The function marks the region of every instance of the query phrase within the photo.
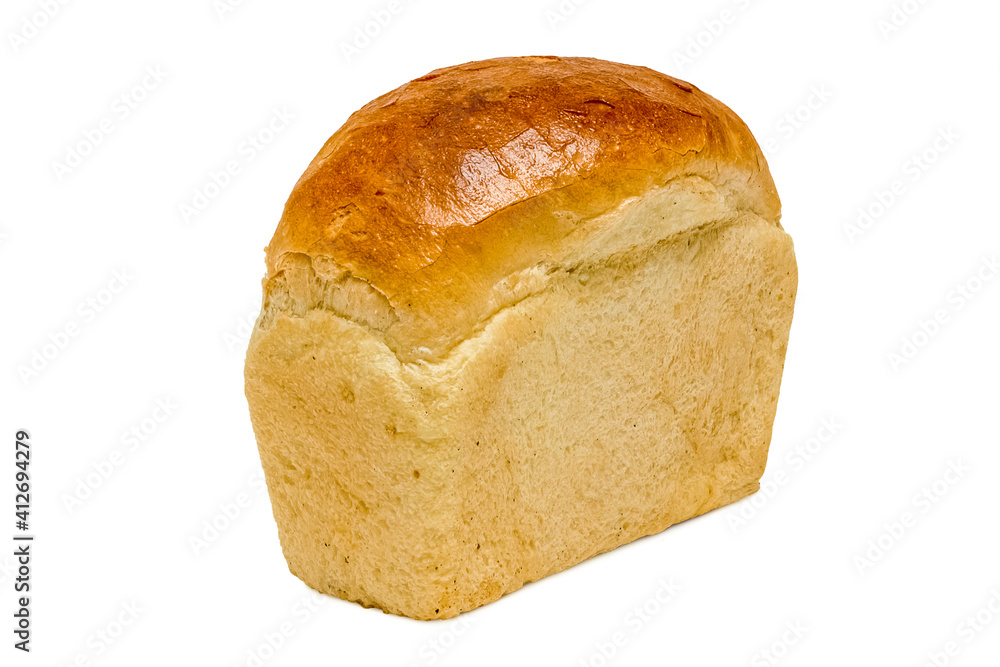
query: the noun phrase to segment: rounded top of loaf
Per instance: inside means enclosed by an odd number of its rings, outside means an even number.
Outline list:
[[[356,112],[326,143],[294,187],[267,252],[266,292],[272,292],[271,308],[300,314],[315,307],[329,309],[378,333],[402,360],[439,358],[502,306],[495,297],[496,285],[517,272],[560,261],[567,247],[585,245],[598,231],[590,222],[677,178],[698,176],[713,185],[730,209],[751,212],[777,225],[781,207],[766,162],[749,129],[730,109],[694,86],[650,69],[588,58],[516,57],[474,62],[436,70],[372,101]],[[338,285],[355,290],[350,298],[335,300],[329,292]],[[292,285],[294,271],[309,273]]]

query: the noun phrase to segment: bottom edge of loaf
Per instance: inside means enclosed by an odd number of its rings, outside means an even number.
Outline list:
[[[378,609],[385,613],[423,621],[451,619],[463,613],[475,610],[521,589],[526,585],[566,570],[597,556],[607,553],[647,537],[658,535],[673,526],[683,523],[740,500],[757,492],[760,486],[758,479],[737,489],[722,493],[714,497],[689,517],[679,520],[665,519],[667,523],[653,522],[648,525],[637,535],[608,548],[596,551],[575,561],[517,582],[496,594],[468,600],[463,604],[457,604],[444,609],[438,608],[432,613],[428,610],[404,609],[392,604],[386,603],[360,590],[350,591],[327,583],[326,585],[315,583],[298,573],[290,560],[288,564],[290,572],[313,590],[349,602],[358,604],[367,609]]]

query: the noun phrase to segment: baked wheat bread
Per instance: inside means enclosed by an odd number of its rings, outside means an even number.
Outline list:
[[[651,70],[586,58],[525,57],[496,59],[437,70],[367,104],[331,137],[296,184],[266,254],[263,305],[245,360],[246,394],[283,551],[291,572],[319,591],[418,619],[446,618],[483,605],[546,575],[755,492],[766,462],[797,284],[792,242],[779,223],[780,204],[764,158],[748,128],[731,110],[693,86]]]

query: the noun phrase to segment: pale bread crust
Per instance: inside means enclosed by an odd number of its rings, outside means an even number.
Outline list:
[[[766,462],[797,284],[792,242],[778,224],[778,198],[755,140],[731,111],[693,87],[645,69],[586,59],[529,58],[489,61],[440,70],[370,103],[336,133],[297,184],[268,252],[265,303],[246,357],[246,392],[284,554],[293,573],[318,590],[417,619],[447,618],[486,603],[531,581],[754,492]],[[541,167],[553,154],[537,142],[504,153],[530,127],[545,139],[565,116],[581,119],[552,174]],[[489,188],[472,191],[462,165],[474,151],[508,157],[508,168],[481,174]],[[448,138],[421,123],[436,114],[490,128],[482,133],[459,125]],[[394,180],[386,165],[407,163],[423,176],[418,187]],[[365,143],[389,127],[391,147],[381,153]],[[504,199],[503,180],[523,188],[517,202]],[[592,141],[587,160],[570,159]]]

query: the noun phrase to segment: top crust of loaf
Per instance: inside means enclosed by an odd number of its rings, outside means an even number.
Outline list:
[[[296,184],[267,252],[263,330],[278,315],[299,316],[320,307],[362,325],[384,341],[401,361],[438,360],[501,308],[522,297],[515,284],[528,272],[564,268],[568,250],[580,262],[580,248],[592,248],[595,257],[603,252],[595,240],[615,219],[613,212],[681,178],[701,182],[732,214],[751,213],[777,225],[781,206],[764,158],[748,127],[727,107],[690,84],[649,69],[588,58],[524,57],[495,59],[439,69],[374,100],[358,111],[329,139]]]

